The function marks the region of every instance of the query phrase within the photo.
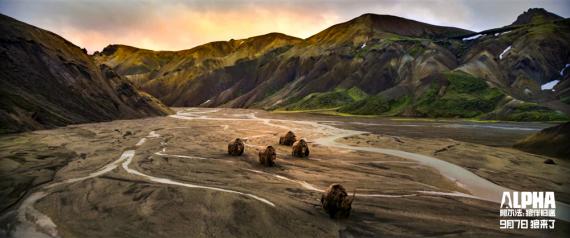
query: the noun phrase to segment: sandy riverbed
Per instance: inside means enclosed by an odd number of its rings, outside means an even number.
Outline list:
[[[498,186],[519,190],[556,191],[557,201],[569,202],[570,163],[556,159],[557,165],[542,164],[545,158],[504,147],[494,147],[446,138],[394,136],[394,128],[387,134],[381,133],[381,128],[374,128],[372,133],[351,133],[336,128],[355,127],[354,123],[347,125],[346,119],[317,123],[306,117],[294,115],[275,115],[255,110],[207,109],[183,109],[175,116],[72,126],[64,128],[0,137],[2,182],[2,235],[20,236],[101,237],[187,237],[204,236],[227,237],[260,237],[403,236],[454,236],[491,237],[516,235],[541,237],[545,236],[564,237],[568,235],[568,223],[557,220],[555,231],[499,231],[498,212],[499,205],[486,199],[483,192],[474,188],[462,173],[454,173],[453,169],[437,167],[437,163],[452,164]],[[336,221],[329,219],[319,206],[320,191],[335,182],[342,183],[350,191],[357,191],[357,196],[350,219]],[[276,145],[279,136],[289,129],[310,142],[311,155],[309,159],[291,158],[290,147]],[[275,145],[278,153],[277,168],[264,168],[257,163],[257,150],[267,145]],[[247,138],[246,154],[240,157],[226,156],[227,142],[237,137]],[[389,149],[436,159],[436,165],[374,150],[360,150],[353,147]],[[362,123],[370,123],[370,119],[363,119]]]

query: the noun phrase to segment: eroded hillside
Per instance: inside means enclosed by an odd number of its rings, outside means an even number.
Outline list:
[[[130,82],[117,74],[110,67],[95,64],[85,51],[62,38],[52,33],[15,20],[0,14],[0,79],[0,133],[49,128],[71,124],[135,118],[151,116],[166,115],[171,111],[159,101],[146,93],[138,91]]]
[[[373,114],[398,116],[447,117],[462,117],[507,120],[568,120],[567,114],[570,110],[566,66],[570,59],[570,21],[544,11],[530,9],[512,25],[477,33],[457,28],[436,26],[393,16],[366,14],[347,22],[332,26],[313,36],[303,40],[278,34],[271,34],[244,39],[210,43],[189,50],[174,52],[156,52],[124,46],[110,46],[94,56],[98,63],[108,65],[133,81],[142,89],[161,99],[169,106],[189,106],[257,108],[285,110],[316,110],[325,109],[354,114]],[[358,92],[361,97],[351,97],[346,91]]]

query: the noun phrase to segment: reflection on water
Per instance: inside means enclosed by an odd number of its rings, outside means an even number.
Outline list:
[[[448,138],[460,141],[481,144],[490,146],[509,147],[528,136],[554,124],[538,122],[478,122],[459,120],[425,120],[381,118],[349,117],[344,117],[301,113],[282,115],[273,113],[269,113],[263,117],[271,117],[304,120],[313,120],[325,124],[346,129],[366,131],[372,133],[393,136],[399,136],[417,138]]]

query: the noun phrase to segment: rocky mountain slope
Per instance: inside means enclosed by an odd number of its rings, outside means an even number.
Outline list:
[[[298,43],[303,40],[297,38],[278,33],[269,34],[240,40],[213,42],[190,49],[176,52],[168,51],[157,52],[120,45],[112,45],[107,47],[101,52],[95,54],[94,58],[102,64],[109,65],[120,74],[125,76],[144,90],[158,97],[168,105],[192,105],[187,103],[200,96],[208,97],[215,92],[216,85],[205,85],[206,91],[190,89],[186,85],[189,80],[211,73],[216,70],[237,64],[241,61],[258,58],[275,49]]]
[[[570,121],[559,125],[547,128],[526,138],[515,145],[515,147],[528,152],[562,158],[566,159],[570,159],[570,137]]]
[[[62,38],[52,33],[18,21],[0,14],[0,84],[0,132],[4,133],[56,127],[71,124],[164,115],[172,112],[155,98],[134,88],[132,83],[118,75],[110,68],[104,65],[97,65],[85,51]]]
[[[124,46],[110,46],[94,56],[98,63],[108,65],[128,78],[143,90],[162,100],[170,106],[245,107],[284,110],[328,109],[351,114],[374,114],[395,116],[458,117],[510,120],[568,120],[570,93],[568,89],[568,73],[564,69],[570,61],[570,21],[543,10],[530,9],[511,25],[478,33],[456,28],[431,25],[394,16],[366,14],[347,22],[332,26],[315,35],[303,40],[279,34],[272,34],[234,41],[209,43],[189,50],[174,52],[156,52]]]
[[[534,23],[536,24],[545,23],[551,21],[558,20],[562,20],[563,18],[555,14],[549,12],[544,9],[540,8],[531,8],[526,11],[522,14],[518,16],[516,20],[512,25],[521,25]]]

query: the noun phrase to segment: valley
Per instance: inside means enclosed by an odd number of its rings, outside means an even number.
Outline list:
[[[500,138],[521,138],[550,125],[537,123],[477,123],[461,121],[439,121],[377,120],[374,126],[371,118],[339,117],[305,114],[283,114],[247,109],[175,108],[176,114],[166,117],[74,125],[56,129],[5,135],[0,138],[3,200],[9,202],[3,208],[1,234],[17,237],[167,236],[172,237],[205,235],[212,236],[322,236],[359,237],[384,235],[405,237],[443,235],[476,237],[487,236],[499,237],[513,235],[563,237],[568,235],[567,220],[557,220],[555,231],[510,231],[498,229],[498,203],[503,189],[555,191],[558,204],[557,214],[563,217],[570,198],[568,186],[570,162],[555,158],[556,165],[543,164],[547,157],[525,153],[502,145],[491,146],[469,142],[469,128],[481,127]],[[337,220],[329,219],[320,206],[320,194],[330,184],[335,182],[343,184],[356,197],[350,219]],[[311,154],[306,160],[290,156],[290,147],[277,145],[277,138],[290,129],[309,142]],[[257,151],[271,144],[277,149],[277,167],[267,168],[257,163]],[[246,139],[245,155],[237,157],[227,155],[227,143],[237,137]],[[488,141],[494,140],[493,135],[485,135]],[[436,137],[444,132],[445,137]]]
[[[435,25],[397,16],[366,13],[300,38],[276,32],[192,45],[177,51],[151,50],[113,42],[99,51],[89,51],[53,33],[0,13],[0,207],[0,237],[20,238],[87,237],[508,237],[570,237],[570,20],[540,8],[529,8],[505,25],[479,31]],[[552,191],[556,196],[555,229],[500,229],[500,196],[507,191]],[[353,207],[347,219],[334,218],[325,204]],[[323,194],[334,183],[343,184],[345,197],[333,203],[334,193]],[[80,43],[96,42],[98,37],[89,37]],[[304,141],[291,140],[289,130]],[[85,33],[98,35],[85,24]],[[117,34],[133,30],[129,25]]]

